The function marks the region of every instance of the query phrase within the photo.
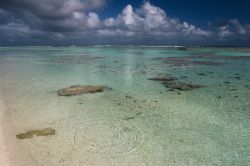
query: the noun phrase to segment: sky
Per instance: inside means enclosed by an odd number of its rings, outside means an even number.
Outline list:
[[[195,0],[152,0],[148,1],[144,0],[0,0],[0,46],[49,45],[61,46],[72,45],[171,45],[226,46],[250,46],[250,0],[211,0],[207,1]]]

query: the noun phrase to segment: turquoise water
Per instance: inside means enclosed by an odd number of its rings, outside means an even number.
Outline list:
[[[48,128],[56,129],[56,135],[44,137],[35,137],[31,139],[19,140],[13,134],[13,138],[32,159],[34,165],[153,165],[250,165],[250,48],[190,48],[181,51],[175,48],[148,47],[14,47],[12,48],[0,48],[0,84],[7,110],[9,121],[14,127],[17,134],[30,130]],[[89,94],[67,97],[61,97],[57,95],[56,90],[73,85],[101,85],[112,88],[101,93]],[[169,74],[175,77],[181,82],[199,84],[205,87],[191,91],[169,90],[161,82],[148,80],[148,78]]]

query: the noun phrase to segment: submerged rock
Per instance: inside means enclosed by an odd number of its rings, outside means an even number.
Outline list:
[[[184,51],[188,50],[187,49],[186,47],[178,47],[177,50]]]
[[[38,60],[39,61],[48,63],[59,64],[84,64],[92,62],[96,62],[97,61],[105,59],[103,58],[105,57],[101,57],[86,55],[64,55],[66,56],[53,57],[53,58]]]
[[[169,64],[169,65],[178,67],[179,66],[192,66],[201,65],[214,66],[218,66],[223,65],[223,63],[207,61],[197,61],[187,60],[181,59],[183,60],[169,60],[164,62],[165,64]]]
[[[19,133],[21,134],[16,135],[17,139],[22,139],[33,138],[35,136],[44,136],[55,135],[56,131],[55,129],[49,128],[45,128],[47,129],[37,130],[30,130],[24,133]]]
[[[197,75],[201,76],[205,76],[207,74],[203,73],[198,73]]]
[[[136,118],[134,117],[128,117],[126,118],[122,119],[124,120],[131,120]]]
[[[103,92],[104,88],[107,88],[103,86],[88,86],[90,85],[84,86],[79,85],[75,85],[73,86],[69,86],[71,87],[61,89],[57,91],[57,94],[60,96],[70,96],[77,95],[85,93],[92,93]]]
[[[165,87],[172,89],[180,90],[183,91],[187,91],[200,88],[204,87],[204,86],[196,84],[186,83],[180,82],[170,81],[166,81],[162,83]]]
[[[159,76],[151,78],[148,78],[148,80],[159,81],[173,81],[178,79],[170,75],[166,75],[164,76]]]
[[[204,87],[204,86],[196,84],[188,83],[178,82],[176,77],[173,76],[169,74],[166,74],[168,75],[154,77],[152,78],[148,78],[148,80],[158,81],[162,82],[162,83],[165,87],[169,88],[169,92],[170,91],[178,90],[185,91],[196,89],[203,87]],[[201,73],[201,75],[206,75],[203,73]]]

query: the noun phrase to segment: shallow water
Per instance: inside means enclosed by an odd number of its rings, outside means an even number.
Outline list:
[[[14,47],[12,48],[0,48],[0,83],[6,106],[9,122],[15,126],[16,134],[36,129],[52,128],[56,130],[56,135],[19,140],[13,134],[13,137],[22,148],[23,152],[29,154],[33,161],[32,165],[151,165],[250,165],[250,50],[246,48],[189,48],[185,51],[181,51],[174,48],[146,47],[71,47]],[[175,77],[181,82],[200,84],[206,87],[189,91],[170,91],[160,82],[146,79],[165,74],[170,74]],[[67,97],[58,96],[56,90],[72,85],[101,85],[112,88],[101,93],[89,94]]]

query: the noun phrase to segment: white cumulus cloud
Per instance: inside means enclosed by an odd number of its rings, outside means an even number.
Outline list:
[[[167,35],[165,36],[174,35],[198,35],[209,36],[210,32],[203,30],[185,22],[182,22],[177,19],[173,18],[167,16],[166,12],[160,8],[153,5],[149,2],[144,2],[142,6],[138,9],[134,9],[131,5],[127,5],[123,10],[117,17],[113,17],[105,19],[104,22],[105,28],[109,30],[109,34],[113,35],[117,33],[117,29],[129,31],[133,34],[138,35],[136,34],[151,35]],[[112,34],[112,29],[113,31],[114,34]],[[127,35],[127,33],[124,34]]]
[[[77,40],[81,41],[91,39],[95,42],[101,41],[117,43],[125,41],[130,44],[137,43],[169,43],[173,44],[208,43],[214,43],[222,41],[226,44],[226,41],[233,41],[242,40],[245,44],[250,39],[250,24],[246,23],[242,24],[239,20],[235,19],[227,20],[217,25],[211,24],[211,26],[204,29],[190,23],[184,20],[169,16],[164,10],[150,3],[150,1],[144,1],[138,9],[129,4],[119,13],[115,16],[102,19],[98,14],[98,9],[106,7],[108,0],[42,0],[0,0],[0,33],[1,37],[0,42],[5,43],[5,41],[38,41],[43,40],[44,43],[55,40],[66,41],[73,41]]]

